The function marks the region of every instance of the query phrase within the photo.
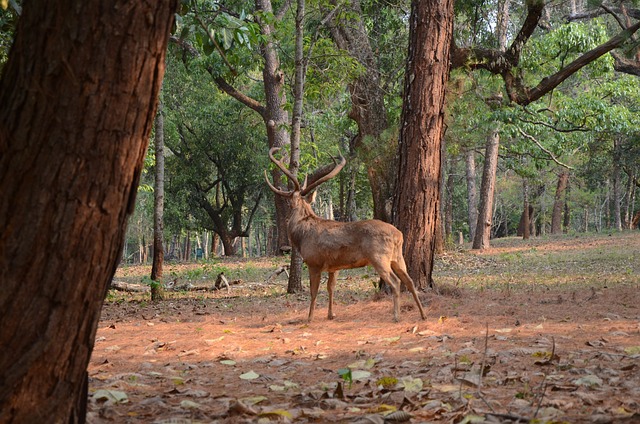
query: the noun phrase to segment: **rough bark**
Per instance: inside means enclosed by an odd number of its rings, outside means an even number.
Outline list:
[[[500,136],[499,135],[499,129],[496,125],[487,138],[485,149],[485,159],[481,184],[481,189],[477,223],[475,237],[472,245],[472,249],[484,249],[490,247],[491,228],[493,217],[493,203],[495,188]]]
[[[158,283],[151,285],[151,299],[155,302],[164,298],[161,280],[163,276],[164,248],[163,242],[164,238],[163,211],[164,213],[164,121],[162,103],[163,102],[159,101],[155,121],[155,172],[154,195],[154,234],[153,251],[152,268],[150,278]]]
[[[413,0],[411,7],[409,45],[406,68],[399,152],[399,163],[397,185],[394,200],[394,223],[405,235],[405,257],[410,275],[418,287],[423,289],[432,285],[431,277],[433,266],[436,228],[440,197],[441,149],[444,118],[445,88],[449,75],[449,49],[453,28],[453,0]]]
[[[555,235],[562,233],[563,213],[564,208],[565,192],[566,191],[569,179],[569,173],[564,170],[558,175],[558,181],[554,198],[553,210],[552,211],[551,234]]]
[[[147,3],[135,1],[100,2],[35,0],[25,4],[9,59],[0,80],[0,238],[0,347],[0,423],[68,422],[83,422],[86,402],[87,378],[86,369],[92,350],[101,306],[121,255],[127,217],[132,211],[163,74],[166,43],[177,1]]]

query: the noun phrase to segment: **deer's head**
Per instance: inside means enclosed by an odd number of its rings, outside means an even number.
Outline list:
[[[298,180],[281,161],[275,158],[273,155],[281,149],[277,147],[272,147],[269,152],[270,159],[287,177],[293,185],[293,190],[283,190],[275,187],[270,181],[265,170],[265,179],[270,189],[275,193],[288,199],[291,207],[294,210],[302,206],[309,203],[309,199],[318,186],[336,176],[346,164],[346,160],[341,154],[339,158],[333,158],[334,163],[333,166],[327,166],[320,168],[312,174],[309,185],[307,184],[308,176],[305,177],[305,181],[301,186]]]

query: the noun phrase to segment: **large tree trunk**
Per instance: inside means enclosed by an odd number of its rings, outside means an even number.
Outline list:
[[[476,176],[475,153],[473,149],[469,149],[465,154],[466,170],[467,192],[469,235],[470,240],[473,241],[475,237],[476,227],[478,219],[478,214],[476,180]]]
[[[394,200],[394,223],[405,235],[405,258],[407,262],[409,273],[418,287],[423,289],[432,285],[431,277],[433,266],[435,239],[440,191],[441,151],[444,117],[445,89],[449,75],[449,49],[453,28],[453,0],[413,0],[411,6],[409,46],[407,61],[399,152],[399,164],[397,184]]]
[[[25,3],[12,50],[0,82],[0,238],[0,347],[0,368],[3,374],[0,389],[0,423],[75,423],[84,421],[87,390],[86,368],[92,351],[102,303],[121,256],[126,221],[133,208],[144,156],[152,126],[163,74],[166,45],[177,1],[155,3],[132,1],[103,2],[34,0]]]
[[[496,125],[487,138],[485,149],[485,159],[481,184],[481,190],[475,238],[473,239],[472,249],[482,249],[489,248],[490,244],[492,222],[493,218],[493,203],[495,188],[499,146],[500,139],[498,126]]]
[[[565,192],[566,191],[569,179],[569,174],[566,170],[562,170],[559,175],[557,184],[552,213],[551,232],[554,235],[562,233],[563,213],[564,208]]]
[[[279,56],[273,38],[273,22],[269,20],[259,20],[261,31],[265,41],[260,47],[261,54],[264,60],[264,67],[262,71],[266,108],[262,116],[266,126],[269,148],[276,147],[282,147],[289,143],[289,134],[286,128],[290,125],[288,113],[285,108],[286,102],[286,94],[284,88],[285,81],[284,74],[280,67]],[[289,244],[287,230],[287,217],[289,213],[289,208],[286,200],[280,196],[274,196],[277,242],[272,253],[277,255],[282,253],[281,247]],[[255,0],[256,10],[269,16],[274,14],[271,0]],[[282,173],[279,169],[275,168],[272,172],[272,181],[280,188]]]
[[[152,268],[150,278],[157,283],[151,285],[151,299],[154,301],[162,300],[164,296],[161,281],[163,274],[164,248],[163,243],[164,239],[163,224],[164,198],[164,120],[163,115],[162,102],[159,101],[155,121],[155,175],[154,198],[154,232],[153,253]]]

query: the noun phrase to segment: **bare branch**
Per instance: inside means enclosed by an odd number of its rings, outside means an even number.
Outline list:
[[[543,152],[547,154],[549,158],[559,165],[571,170],[574,170],[574,168],[558,160],[553,153],[541,145],[541,143],[534,137],[530,135],[525,133],[522,129],[518,128],[518,130],[522,136],[534,142]]]

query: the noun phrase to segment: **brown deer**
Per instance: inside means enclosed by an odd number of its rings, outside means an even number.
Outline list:
[[[276,188],[269,180],[265,172],[265,178],[271,190],[278,195],[288,198],[291,210],[288,220],[288,232],[291,243],[300,253],[309,270],[311,299],[308,321],[312,320],[322,272],[328,272],[327,288],[329,297],[328,312],[328,319],[333,319],[333,295],[338,271],[371,265],[385,282],[392,288],[394,321],[398,322],[400,282],[404,283],[412,295],[419,310],[422,320],[427,319],[412,280],[408,274],[402,252],[403,244],[403,234],[392,225],[379,220],[369,220],[345,223],[320,218],[313,211],[305,196],[309,194],[322,183],[336,176],[347,162],[341,154],[338,162],[334,157],[334,167],[307,186],[306,179],[302,187],[296,178],[283,163],[273,156],[280,148],[272,148],[269,152],[270,159],[290,180],[293,185],[293,191],[286,191]]]

